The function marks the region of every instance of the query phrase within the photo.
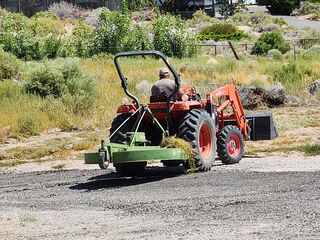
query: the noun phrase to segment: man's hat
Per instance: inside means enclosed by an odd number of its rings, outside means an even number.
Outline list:
[[[166,68],[162,68],[159,73],[159,75],[163,75],[167,73],[168,74],[169,74],[169,70]]]

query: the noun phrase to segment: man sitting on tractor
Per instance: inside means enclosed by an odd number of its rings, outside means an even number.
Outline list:
[[[168,97],[175,91],[176,85],[174,81],[170,79],[169,80],[170,76],[168,69],[166,68],[162,68],[159,73],[159,78],[161,79],[157,81],[153,86],[151,90],[152,97],[153,96],[164,96]]]

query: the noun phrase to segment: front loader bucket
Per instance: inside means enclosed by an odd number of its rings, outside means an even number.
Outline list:
[[[278,136],[274,122],[272,113],[258,113],[246,116],[246,118],[249,122],[250,130],[250,139],[251,141],[264,140],[272,140]]]

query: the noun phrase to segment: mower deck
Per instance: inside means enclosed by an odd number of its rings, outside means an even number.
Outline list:
[[[181,149],[177,148],[162,148],[159,146],[135,146],[129,147],[128,145],[120,144],[109,143],[104,145],[106,151],[111,158],[110,161],[116,164],[119,163],[144,162],[155,161],[166,160],[164,161],[173,160],[186,160],[186,155]],[[85,153],[85,164],[98,164],[100,158],[99,152],[93,153]]]

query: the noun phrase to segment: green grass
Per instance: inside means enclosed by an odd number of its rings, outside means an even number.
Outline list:
[[[320,144],[305,144],[307,145],[303,145],[295,148],[297,149],[297,150],[302,152],[306,154],[305,155],[309,156],[313,156],[320,155]]]
[[[255,149],[248,151],[246,151],[246,155],[254,155],[254,156],[260,153],[270,153],[279,152],[283,153],[298,152],[304,153],[305,156],[315,156],[320,155],[320,144],[314,143],[316,144],[306,144],[295,146],[282,145],[275,147],[276,146],[271,146],[267,148],[260,149]]]
[[[9,161],[0,161],[0,168],[11,167],[12,167],[26,163],[27,163],[27,161],[15,160],[11,160]]]

